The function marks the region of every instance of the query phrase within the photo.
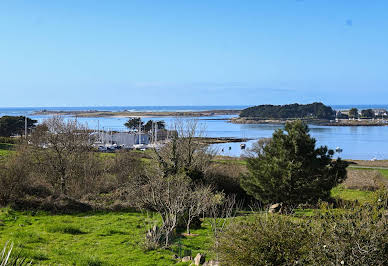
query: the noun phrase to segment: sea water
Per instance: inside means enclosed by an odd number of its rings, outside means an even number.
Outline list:
[[[322,126],[310,125],[310,132],[313,137],[317,139],[317,145],[325,145],[332,149],[339,147],[344,151],[335,155],[348,159],[357,159],[368,160],[374,158],[379,159],[388,159],[388,126],[373,126],[369,127],[357,126],[348,127],[344,126]],[[234,124],[229,122],[229,119],[236,116],[230,115],[218,115],[220,116],[202,117],[195,118],[187,117],[183,119],[197,119],[199,128],[201,128],[205,136],[210,137],[222,137],[247,138],[252,140],[246,142],[248,148],[260,138],[270,137],[275,130],[283,127],[283,125],[269,124]],[[146,112],[175,111],[193,111],[235,109],[241,109],[246,107],[244,106],[170,106],[110,107],[97,107],[50,107],[12,108],[0,108],[0,116],[5,115],[27,115],[41,122],[49,116],[37,116],[31,115],[35,112],[43,109],[50,110],[75,111],[89,110],[108,111],[121,111],[125,110]],[[77,118],[80,123],[87,124],[89,128],[94,129],[98,128],[105,130],[117,130],[121,131],[125,130],[124,123],[129,119],[124,117],[114,117],[92,118]],[[240,143],[213,144],[213,146],[220,154],[230,156],[238,156],[242,155],[246,152],[240,148]],[[146,123],[149,119],[156,120],[164,120],[168,127],[172,127],[176,119],[172,116],[170,117],[149,117],[142,119]],[[360,109],[375,108],[388,108],[386,105],[364,105],[355,107]],[[333,106],[337,110],[353,108],[353,106]]]

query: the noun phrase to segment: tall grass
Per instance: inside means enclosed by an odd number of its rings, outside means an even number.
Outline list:
[[[10,265],[15,266],[32,265],[32,261],[27,261],[27,259],[20,256],[20,254],[15,256],[11,256],[12,254],[13,249],[14,245],[13,243],[9,244],[9,242],[6,242],[1,253],[0,254],[0,266],[8,266],[6,265],[12,266]]]

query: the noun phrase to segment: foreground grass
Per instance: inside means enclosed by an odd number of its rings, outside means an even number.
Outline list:
[[[169,265],[177,263],[171,258],[180,249],[183,254],[191,253],[195,256],[199,252],[205,253],[210,248],[211,238],[211,232],[208,226],[192,231],[199,236],[187,238],[180,237],[170,249],[161,249],[149,251],[144,251],[142,243],[144,236],[144,222],[147,218],[144,214],[136,212],[104,213],[92,213],[76,215],[51,215],[47,213],[41,212],[35,214],[30,212],[18,212],[8,209],[0,209],[0,247],[8,240],[14,241],[16,248],[15,253],[21,252],[22,256],[32,259],[38,264],[89,265]]]
[[[187,237],[179,236],[169,249],[160,249],[148,251],[144,250],[143,243],[145,232],[144,221],[156,219],[139,212],[132,212],[88,213],[73,215],[53,215],[43,212],[20,212],[4,208],[0,210],[0,248],[9,240],[15,243],[14,253],[33,260],[35,264],[44,265],[168,265],[176,264],[181,265],[188,265],[188,263],[179,263],[171,257],[175,254],[183,256],[188,255],[194,256],[200,252],[211,258],[212,232],[209,224],[205,221],[200,229],[192,230],[193,236]],[[343,188],[341,185],[332,190],[333,197],[352,201],[356,200],[363,204],[373,199],[373,192]],[[310,209],[301,209],[296,211],[295,216],[299,217],[312,216],[316,210]]]

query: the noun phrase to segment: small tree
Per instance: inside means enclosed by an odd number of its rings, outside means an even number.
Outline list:
[[[316,140],[310,136],[308,126],[298,119],[297,121],[287,123],[285,127],[286,134],[280,129],[275,131],[271,140],[267,144],[262,144],[256,153],[256,157],[248,158],[247,163],[248,172],[241,181],[242,187],[246,190],[248,194],[265,203],[270,203],[281,202],[287,205],[295,205],[300,203],[315,202],[319,199],[327,199],[330,195],[330,190],[346,178],[346,171],[347,163],[340,159],[334,160],[332,158],[334,152],[326,147],[315,148]]]
[[[205,186],[203,187],[198,187],[194,188],[192,192],[188,198],[186,215],[184,215],[184,219],[186,224],[186,233],[190,235],[190,226],[192,221],[196,218],[200,217],[200,215],[206,212],[209,208],[209,200],[210,202],[213,196],[212,190],[210,186]]]
[[[163,121],[158,121],[148,120],[146,124],[144,126],[144,131],[146,131],[147,132],[157,128],[158,130],[165,129],[165,122]]]
[[[187,208],[187,203],[192,192],[190,188],[190,179],[183,175],[172,175],[165,177],[155,172],[151,172],[139,177],[132,178],[129,187],[135,203],[139,208],[152,210],[157,212],[160,214],[162,221],[162,225],[161,229],[163,233],[164,241],[164,247],[168,246],[172,237],[172,234],[176,228],[178,221],[183,215]],[[157,240],[161,240],[159,236]]]
[[[196,120],[176,120],[173,126],[175,134],[172,134],[170,141],[159,150],[154,149],[154,156],[159,165],[159,167],[165,176],[178,174],[179,173],[184,173],[194,181],[203,180],[205,172],[209,169],[213,155],[208,146],[200,142],[195,138],[203,136],[203,130],[200,129]]]
[[[374,118],[375,116],[375,114],[373,110],[371,109],[365,109],[367,110],[362,110],[361,112],[361,116],[364,118]]]
[[[142,129],[143,125],[143,122],[142,122],[140,117],[135,117],[137,118],[131,118],[123,125],[126,127],[131,130],[134,130],[139,128],[139,125]]]
[[[358,118],[358,109],[356,108],[351,108],[349,111],[349,117],[352,118]]]
[[[135,118],[131,118],[123,125],[126,126],[128,129],[133,130],[138,130],[140,125],[141,130],[143,130],[147,132],[150,131],[155,128],[160,129],[165,129],[165,122],[163,121],[158,121],[148,120],[147,123],[144,124],[144,123],[139,116]]]
[[[40,175],[45,175],[53,187],[58,189],[63,194],[68,195],[68,184],[71,179],[84,175],[85,167],[84,162],[90,161],[91,140],[90,135],[86,127],[79,124],[74,120],[65,121],[63,117],[53,117],[44,121],[33,133],[30,141],[34,150],[34,154],[37,162],[36,166]]]

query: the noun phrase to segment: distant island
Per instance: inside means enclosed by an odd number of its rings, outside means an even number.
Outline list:
[[[388,124],[384,119],[387,114],[380,116],[381,110],[375,113],[373,109],[363,110],[360,112],[354,108],[348,111],[336,111],[320,102],[316,102],[309,104],[302,104],[272,105],[260,105],[247,108],[241,111],[239,117],[230,119],[231,123],[246,124],[282,124],[293,120],[300,119],[310,124],[314,124],[326,126],[384,126]],[[375,119],[379,117],[382,119]]]

